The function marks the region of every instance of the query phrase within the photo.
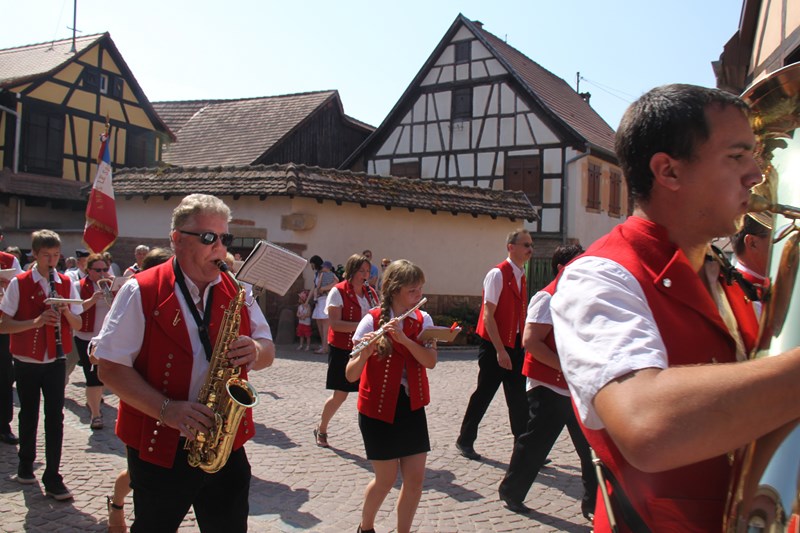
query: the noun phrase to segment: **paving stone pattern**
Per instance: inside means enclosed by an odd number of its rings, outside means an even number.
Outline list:
[[[255,410],[257,436],[245,446],[253,471],[250,495],[250,532],[353,532],[359,522],[363,491],[372,475],[357,425],[356,395],[352,393],[329,427],[330,450],[316,447],[312,433],[328,393],[324,388],[327,357],[294,350],[294,346],[280,346],[274,366],[251,376],[262,400]],[[481,425],[475,449],[484,456],[480,463],[462,458],[454,446],[463,413],[477,376],[476,350],[461,350],[441,350],[439,365],[429,373],[432,399],[427,411],[432,450],[428,457],[425,486],[413,528],[418,532],[591,531],[590,526],[580,514],[581,489],[579,463],[565,430],[551,454],[552,464],[543,468],[525,503],[535,511],[528,516],[511,513],[497,499],[497,488],[510,458],[512,439],[501,388]],[[15,481],[17,461],[16,447],[0,443],[0,532],[40,532],[105,531],[107,527],[106,495],[111,493],[117,472],[125,466],[125,449],[112,431],[119,400],[106,393],[103,412],[107,428],[92,432],[84,397],[84,378],[80,369],[74,371],[67,386],[62,474],[76,498],[71,502],[57,502],[45,496],[41,483],[22,486]],[[395,531],[395,504],[399,490],[392,490],[378,515],[376,530],[382,533]],[[41,414],[35,474],[40,478],[44,468],[44,440]],[[180,532],[199,532],[191,512],[181,525]],[[131,498],[127,498],[126,512],[131,512]]]

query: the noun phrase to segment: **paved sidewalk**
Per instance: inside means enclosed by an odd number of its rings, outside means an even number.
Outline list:
[[[328,391],[324,390],[326,357],[297,351],[291,346],[281,346],[274,366],[251,376],[262,401],[255,411],[257,436],[245,446],[254,471],[250,494],[250,532],[353,532],[358,525],[363,491],[371,476],[357,424],[355,393],[351,396],[329,426],[330,450],[316,447],[312,433]],[[485,457],[480,463],[461,458],[453,444],[477,376],[476,350],[440,350],[440,363],[429,373],[432,399],[427,411],[432,450],[428,457],[425,487],[415,521],[415,532],[591,531],[580,513],[581,482],[578,461],[565,431],[551,454],[552,464],[542,470],[525,503],[536,510],[529,516],[513,514],[497,500],[497,488],[510,458],[512,439],[501,389],[482,423],[475,449]],[[103,410],[107,428],[100,431],[90,431],[88,410],[84,407],[84,377],[79,367],[71,376],[66,392],[64,451],[62,473],[76,500],[64,503],[45,498],[41,484],[22,486],[13,479],[17,467],[16,447],[0,443],[0,530],[5,532],[106,531],[107,518],[105,495],[110,494],[117,471],[125,467],[124,448],[112,432],[118,402],[115,396],[106,394]],[[375,527],[381,533],[395,531],[394,507],[398,491],[393,489],[382,508]],[[192,514],[185,519],[180,532],[198,531]],[[40,415],[39,458],[44,459],[42,419]],[[36,476],[41,477],[43,465],[36,463]],[[126,512],[132,507],[129,497]]]

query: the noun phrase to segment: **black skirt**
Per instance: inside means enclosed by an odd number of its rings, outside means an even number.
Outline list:
[[[427,425],[427,421],[424,407],[414,411],[410,410],[410,400],[402,386],[398,398],[394,422],[388,423],[359,413],[359,424],[368,460],[390,460],[431,451]]]
[[[326,381],[326,389],[348,392],[357,392],[359,387],[359,381],[351,383],[345,378],[345,371],[349,358],[350,351],[338,348],[329,344],[328,367]]]

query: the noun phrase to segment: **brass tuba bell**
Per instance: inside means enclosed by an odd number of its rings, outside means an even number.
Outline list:
[[[796,224],[800,216],[800,209],[791,206],[800,204],[800,139],[793,136],[800,123],[800,62],[779,70],[753,85],[742,97],[751,106],[751,120],[757,141],[756,156],[764,175],[764,181],[755,188],[750,203],[750,211],[767,213],[772,216],[773,237],[768,270],[772,283],[765,295],[756,347],[750,357],[755,358],[771,356],[800,345],[800,304],[791,304],[800,298],[800,287],[795,284],[800,256],[800,227]],[[730,488],[723,528],[725,532],[784,532],[800,530],[800,423],[792,422],[752,442],[735,453],[734,472]]]

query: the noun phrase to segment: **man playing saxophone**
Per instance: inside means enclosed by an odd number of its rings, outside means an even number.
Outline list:
[[[184,443],[210,431],[215,412],[196,400],[206,377],[217,335],[222,327],[223,317],[240,290],[227,275],[221,275],[218,263],[224,259],[232,238],[228,231],[231,210],[218,198],[202,194],[193,194],[184,198],[173,212],[170,239],[176,258],[138,274],[119,291],[102,330],[94,340],[102,381],[118,395],[121,401],[116,433],[127,446],[129,472],[134,493],[135,519],[130,531],[175,531],[192,505],[202,531],[247,531],[250,466],[242,445],[255,434],[251,410],[247,410],[239,426],[228,462],[214,474],[188,465]],[[228,345],[226,356],[231,364],[242,369],[241,378],[246,379],[247,370],[259,370],[272,365],[275,352],[269,327],[258,305],[245,305],[241,308],[239,336]]]
[[[630,192],[636,202],[634,214],[563,270],[551,305],[557,348],[581,424],[589,442],[605,466],[612,507],[621,531],[666,531],[699,532],[720,531],[732,469],[728,453],[800,416],[800,350],[795,349],[773,357],[742,361],[754,344],[757,330],[754,313],[738,284],[727,286],[716,263],[706,259],[711,239],[733,234],[748,209],[750,190],[763,179],[754,157],[755,140],[743,101],[725,92],[687,85],[669,85],[649,91],[627,109],[616,135],[616,149]],[[599,533],[611,530],[605,506],[598,502],[593,530]]]

